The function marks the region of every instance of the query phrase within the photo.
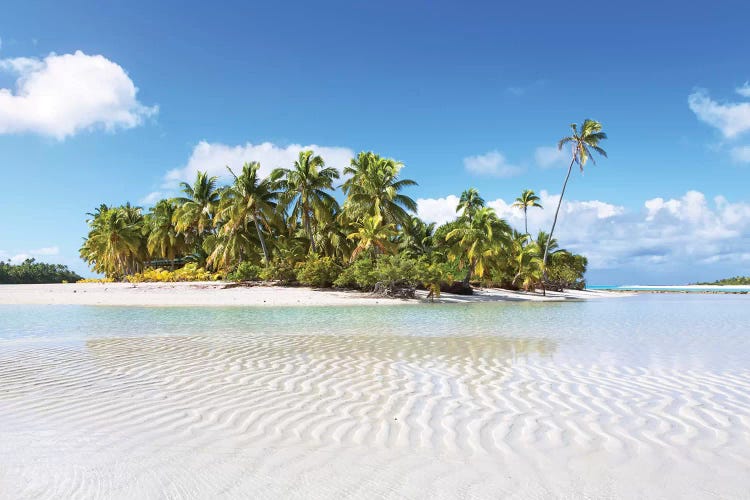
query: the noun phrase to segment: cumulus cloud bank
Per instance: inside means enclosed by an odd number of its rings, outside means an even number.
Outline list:
[[[60,140],[84,130],[100,127],[110,132],[118,128],[131,128],[139,125],[148,117],[158,113],[158,107],[144,105],[137,100],[138,89],[122,67],[100,55],[88,55],[80,51],[70,54],[58,55],[53,53],[43,58],[22,58],[0,59],[0,70],[17,76],[15,89],[0,88],[0,134],[23,133],[34,133],[53,137]]]
[[[281,167],[288,168],[292,166],[300,151],[311,150],[322,156],[328,166],[343,170],[354,156],[354,152],[350,149],[345,147],[292,144],[288,146],[279,146],[269,142],[255,144],[248,142],[243,145],[237,145],[233,146],[220,143],[211,143],[202,140],[194,148],[186,165],[168,172],[165,177],[165,186],[169,188],[173,187],[180,181],[190,181],[194,178],[197,171],[206,171],[210,174],[225,178],[229,175],[226,168],[228,166],[234,170],[239,169],[246,162],[257,161],[261,164],[260,175],[268,175],[273,169]]]
[[[644,201],[642,210],[634,212],[619,206],[597,200],[580,201],[576,200],[564,201],[555,236],[563,247],[573,251],[584,253],[589,259],[591,269],[630,269],[647,272],[651,270],[658,272],[677,271],[720,262],[728,265],[740,272],[750,266],[750,204],[741,202],[733,203],[721,196],[709,201],[702,192],[690,191],[679,198],[666,199],[659,197]],[[454,194],[442,198],[418,199],[419,216],[431,222],[443,223],[454,218],[458,199]],[[543,191],[539,194],[545,210],[529,209],[529,229],[534,232],[540,229],[549,230],[559,196]],[[516,228],[523,228],[523,212],[512,206],[512,201],[497,199],[487,202],[498,214]]]

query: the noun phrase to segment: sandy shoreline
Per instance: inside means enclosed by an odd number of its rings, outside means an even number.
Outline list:
[[[320,290],[304,287],[287,287],[263,286],[227,288],[227,282],[197,282],[193,283],[92,283],[68,284],[0,285],[0,304],[15,305],[29,304],[46,305],[162,306],[329,306],[413,304],[424,302],[425,292],[418,292],[418,300],[391,299],[354,291],[330,290]],[[444,294],[434,302],[447,303],[472,303],[510,301],[529,302],[578,300],[599,298],[622,297],[623,292],[583,291],[549,292],[545,298],[540,293],[529,293],[498,289],[480,289],[472,296]]]

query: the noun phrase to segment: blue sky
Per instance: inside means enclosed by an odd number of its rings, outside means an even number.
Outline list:
[[[19,259],[23,254],[68,264],[80,272],[87,270],[76,254],[86,230],[85,213],[102,203],[147,203],[151,197],[171,194],[175,181],[199,168],[221,172],[225,163],[259,159],[269,169],[291,157],[299,146],[316,145],[339,168],[353,151],[372,150],[405,162],[404,175],[421,183],[409,194],[420,199],[420,216],[441,222],[451,213],[453,200],[465,187],[476,186],[501,215],[520,227],[520,215],[507,206],[525,187],[541,192],[547,208],[532,215],[529,228],[548,227],[564,175],[563,161],[550,149],[572,124],[589,117],[602,121],[610,138],[604,145],[611,157],[573,177],[559,227],[561,245],[591,256],[590,283],[687,282],[750,272],[750,70],[746,29],[750,6],[743,2],[720,2],[708,9],[670,1],[601,5],[587,14],[558,1],[503,5],[497,2],[225,2],[222,6],[201,2],[114,2],[92,9],[90,2],[21,2],[5,6],[0,23],[0,167],[5,188],[0,200],[0,257]]]

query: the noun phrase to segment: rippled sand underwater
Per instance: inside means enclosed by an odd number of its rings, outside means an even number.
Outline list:
[[[375,308],[183,309],[67,307],[4,307],[0,314],[0,498],[560,498],[603,497],[744,498],[750,489],[750,305],[746,297],[643,296],[618,300],[557,304],[424,305]]]

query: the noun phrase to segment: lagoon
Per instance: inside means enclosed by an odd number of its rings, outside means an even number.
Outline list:
[[[750,307],[744,295],[646,295],[615,299],[552,303],[430,304],[369,307],[169,308],[70,306],[0,306],[0,495],[17,498],[58,497],[159,498],[163,497],[352,498],[475,498],[560,496],[727,498],[742,496],[750,487]]]

